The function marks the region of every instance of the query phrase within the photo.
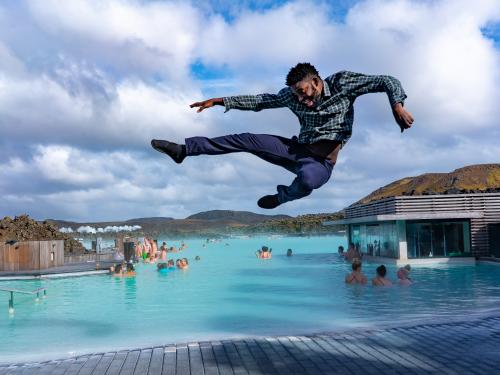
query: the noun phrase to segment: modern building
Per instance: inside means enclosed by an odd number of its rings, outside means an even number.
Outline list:
[[[344,220],[325,222],[324,225],[343,224],[347,226],[348,242],[354,244],[363,254],[405,260],[430,258],[495,256],[500,258],[500,193],[476,193],[472,194],[405,196],[390,197],[365,204],[352,205],[346,209]]]

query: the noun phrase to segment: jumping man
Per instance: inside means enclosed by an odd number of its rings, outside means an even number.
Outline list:
[[[216,155],[237,152],[246,152],[251,153],[266,161],[285,168],[297,176],[289,186],[277,185],[277,194],[267,195],[259,199],[257,203],[260,208],[272,209],[286,202],[304,197],[327,182],[330,177],[340,150],[351,137],[354,113],[353,104],[356,98],[361,95],[374,92],[385,92],[388,96],[394,117],[402,132],[411,127],[414,118],[403,106],[406,95],[399,81],[393,77],[385,75],[367,75],[344,71],[333,74],[323,80],[314,66],[308,63],[299,63],[290,70],[286,78],[286,86],[276,94],[244,95],[209,99],[191,104],[191,108],[196,107],[198,113],[215,105],[224,106],[226,111],[233,109],[258,111],[265,109],[287,107],[298,117],[300,124],[300,134],[289,139],[277,135],[245,133],[212,138],[198,137],[185,138],[185,144],[178,144],[163,140],[152,140],[151,144],[153,148],[168,155],[177,163],[181,163],[186,156],[207,155]]]

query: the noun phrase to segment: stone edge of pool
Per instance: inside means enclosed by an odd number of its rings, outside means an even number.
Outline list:
[[[285,335],[250,335],[211,339],[195,340],[183,342],[148,345],[138,347],[134,347],[111,349],[106,351],[86,352],[64,355],[52,358],[41,360],[5,362],[0,358],[0,370],[6,368],[22,368],[61,362],[69,360],[100,355],[105,355],[111,353],[140,351],[162,347],[166,348],[171,347],[186,346],[208,342],[214,342],[233,341],[251,339],[257,340],[262,339],[266,340],[301,336],[302,337],[312,337],[326,335],[335,336],[339,336],[347,334],[374,333],[388,331],[398,329],[409,329],[429,327],[437,327],[458,325],[484,321],[490,319],[500,319],[500,309],[493,312],[483,313],[479,313],[475,315],[470,315],[465,319],[461,317],[455,319],[445,318],[438,319],[431,317],[415,322],[393,324],[389,323],[371,327],[357,327],[341,329],[333,331],[301,332],[295,332]]]

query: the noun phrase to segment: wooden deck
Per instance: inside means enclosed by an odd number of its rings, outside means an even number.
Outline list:
[[[86,262],[84,263],[66,264],[66,265],[39,270],[25,271],[0,271],[0,279],[6,278],[25,277],[40,277],[48,275],[62,274],[66,274],[69,276],[74,273],[96,271],[96,266],[95,262]],[[100,261],[100,270],[109,269],[110,266],[114,264],[119,263],[119,261]]]
[[[68,359],[38,363],[16,364],[0,366],[0,375],[11,374],[39,374],[122,375],[141,374],[176,375],[244,375],[275,374],[279,375],[302,374],[448,374],[500,374],[500,316],[456,323],[418,325],[409,327],[304,336],[289,336],[188,343],[115,352],[91,354]]]

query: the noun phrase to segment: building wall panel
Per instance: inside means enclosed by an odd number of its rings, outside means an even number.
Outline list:
[[[388,198],[362,205],[348,207],[345,211],[345,218],[348,219],[368,216],[388,214],[425,213],[464,212],[479,212],[483,214],[483,217],[479,219],[471,219],[471,242],[473,254],[477,256],[484,256],[489,255],[490,251],[488,225],[495,223],[500,223],[500,193],[478,193],[476,194],[438,195],[418,196],[400,196]]]

